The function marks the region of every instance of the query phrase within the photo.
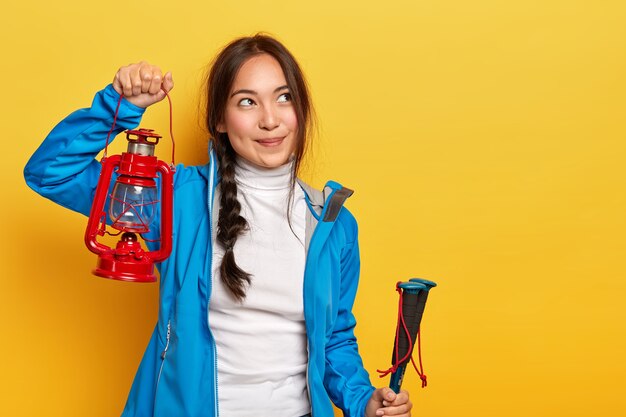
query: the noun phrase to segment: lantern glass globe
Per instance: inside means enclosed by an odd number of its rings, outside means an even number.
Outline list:
[[[109,215],[112,222],[111,226],[119,230],[140,233],[147,232],[155,214],[155,208],[158,201],[158,194],[155,186],[136,185],[116,182],[112,194],[109,209]]]

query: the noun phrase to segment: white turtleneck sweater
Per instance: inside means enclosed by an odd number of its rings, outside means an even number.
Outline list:
[[[238,199],[242,206],[241,214],[248,222],[249,230],[240,235],[234,247],[234,253],[237,264],[252,276],[244,302],[237,302],[221,281],[219,269],[224,252],[220,244],[213,245],[213,273],[211,301],[209,305],[209,325],[217,345],[218,401],[221,416],[251,416],[298,417],[310,412],[306,375],[308,356],[303,310],[303,280],[305,261],[305,216],[307,208],[302,189],[296,183],[291,204],[291,229],[287,220],[287,207],[292,163],[273,169],[263,169],[239,158],[237,162],[236,179],[238,186]]]

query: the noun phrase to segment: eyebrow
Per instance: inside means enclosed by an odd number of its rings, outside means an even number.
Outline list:
[[[257,92],[253,90],[245,89],[241,89],[232,93],[230,97],[232,97],[238,94],[243,94],[258,95],[258,92]],[[276,93],[284,89],[288,89],[289,88],[287,85],[283,85],[276,88],[272,93]]]

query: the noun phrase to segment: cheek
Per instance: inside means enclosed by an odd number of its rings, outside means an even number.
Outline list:
[[[231,139],[234,137],[244,137],[249,136],[254,128],[254,123],[252,119],[241,114],[227,112],[225,119],[225,129]]]
[[[285,122],[287,126],[289,126],[290,130],[291,130],[295,132],[297,130],[298,126],[298,122],[295,110],[292,109],[286,116],[285,118]]]

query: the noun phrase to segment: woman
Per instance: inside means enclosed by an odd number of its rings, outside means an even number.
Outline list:
[[[306,83],[297,62],[282,44],[266,35],[237,39],[223,49],[214,62],[207,81],[207,126],[211,139],[209,163],[205,166],[177,167],[174,186],[174,242],[171,256],[160,265],[161,281],[159,319],[132,386],[123,416],[275,416],[296,417],[304,415],[333,416],[331,401],[350,416],[410,415],[411,404],[405,390],[397,395],[388,388],[374,389],[363,367],[354,335],[355,320],[351,311],[357,287],[359,264],[356,221],[342,204],[352,191],[330,181],[321,193],[296,179],[311,123],[311,108]],[[97,94],[91,107],[72,113],[52,131],[25,167],[26,182],[37,192],[69,208],[88,215],[101,167],[94,158],[103,147],[120,94],[124,95],[117,121],[117,131],[137,127],[145,108],[161,100],[173,86],[172,73],[162,74],[159,68],[144,62],[120,68],[111,84]]]

